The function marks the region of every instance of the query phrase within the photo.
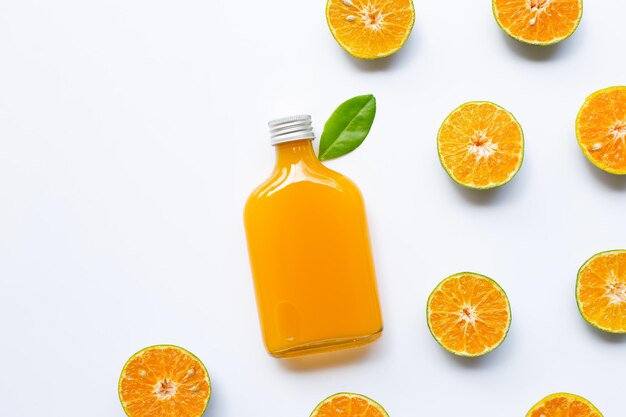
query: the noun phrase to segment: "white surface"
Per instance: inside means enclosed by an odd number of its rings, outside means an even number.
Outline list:
[[[105,2],[1,0],[0,9],[0,399],[2,416],[123,416],[116,394],[118,375],[125,360],[139,348],[160,342],[184,345],[203,359],[211,374],[214,392],[206,417],[307,416],[319,400],[332,393],[346,390],[368,394],[383,404],[392,416],[523,416],[536,400],[561,389],[585,395],[609,417],[624,416],[623,387],[625,339],[595,332],[579,317],[573,295],[577,268],[597,251],[626,246],[624,214],[626,179],[605,175],[587,163],[577,146],[573,127],[575,116],[586,95],[600,88],[625,83],[624,0],[587,1],[583,21],[576,34],[560,46],[542,49],[523,46],[505,37],[494,22],[488,1],[416,1],[417,18],[411,39],[394,58],[376,62],[357,62],[337,46],[326,26],[323,1],[176,1],[118,0]],[[378,115],[369,138],[356,153],[328,164],[356,180],[366,197],[386,326],[383,338],[368,350],[282,362],[268,357],[261,344],[242,225],[242,207],[249,192],[268,175],[274,160],[265,123],[271,118],[311,112],[318,134],[329,113],[344,99],[370,91],[378,98]],[[472,192],[454,186],[438,163],[434,136],[443,118],[461,102],[478,99],[495,101],[514,113],[526,133],[526,157],[520,173],[508,186],[493,192]],[[466,269],[495,278],[509,294],[513,311],[513,324],[506,342],[495,352],[475,362],[455,358],[439,347],[428,332],[424,314],[427,294],[443,277]]]

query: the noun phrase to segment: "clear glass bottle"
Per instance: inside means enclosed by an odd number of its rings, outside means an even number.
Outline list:
[[[245,206],[244,218],[251,266],[264,342],[269,353],[277,357],[289,357],[362,345],[377,339],[381,334],[383,327],[364,205],[361,193],[354,183],[344,176],[325,167],[317,158],[312,147],[313,134],[310,116],[295,116],[269,122],[272,142],[276,150],[276,165],[270,177],[251,194]]]

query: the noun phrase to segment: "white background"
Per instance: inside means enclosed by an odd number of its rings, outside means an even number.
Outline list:
[[[574,119],[586,96],[599,88],[626,83],[624,0],[587,1],[582,22],[576,34],[557,47],[527,47],[507,38],[494,22],[489,1],[416,1],[416,23],[409,41],[396,56],[372,63],[352,59],[335,43],[326,26],[323,1],[141,0],[83,1],[0,0],[0,414],[4,416],[124,416],[117,398],[117,377],[127,357],[150,344],[173,343],[186,347],[203,359],[212,377],[213,393],[206,417],[237,417],[254,415],[306,417],[321,398],[338,391],[360,392],[378,400],[392,416],[522,416],[542,396],[564,390],[587,396],[608,417],[624,416],[625,338],[595,332],[580,318],[573,294],[577,268],[595,252],[626,246],[625,200],[626,179],[604,174],[586,161],[575,142]],[[305,112],[312,114],[319,134],[326,118],[341,101],[364,92],[377,95],[378,113],[370,136],[359,150],[328,165],[354,179],[366,197],[386,327],[382,339],[367,349],[287,361],[274,360],[264,352],[257,320],[242,223],[242,208],[248,193],[270,173],[274,157],[266,129],[267,119]],[[468,100],[491,100],[510,110],[522,124],[526,138],[525,164],[513,182],[493,192],[463,190],[450,181],[437,160],[435,136],[439,125],[451,109]],[[472,361],[451,356],[436,344],[425,325],[425,302],[430,291],[444,276],[467,269],[494,277],[510,295],[514,321],[504,345],[486,357]]]

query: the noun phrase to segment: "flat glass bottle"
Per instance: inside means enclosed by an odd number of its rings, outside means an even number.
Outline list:
[[[325,167],[317,158],[312,147],[313,135],[310,116],[295,116],[270,122],[270,131],[276,151],[276,165],[270,177],[251,194],[245,206],[244,218],[251,266],[264,342],[269,354],[278,357],[288,357],[361,345],[379,338],[383,327],[364,205],[361,193],[354,183],[344,176]]]

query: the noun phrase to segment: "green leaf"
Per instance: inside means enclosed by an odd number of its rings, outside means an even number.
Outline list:
[[[333,159],[347,154],[358,148],[367,136],[371,128],[376,112],[376,100],[374,96],[370,94],[368,95],[356,96],[344,102],[335,110],[326,123],[320,140],[319,153],[319,159],[323,161]]]

